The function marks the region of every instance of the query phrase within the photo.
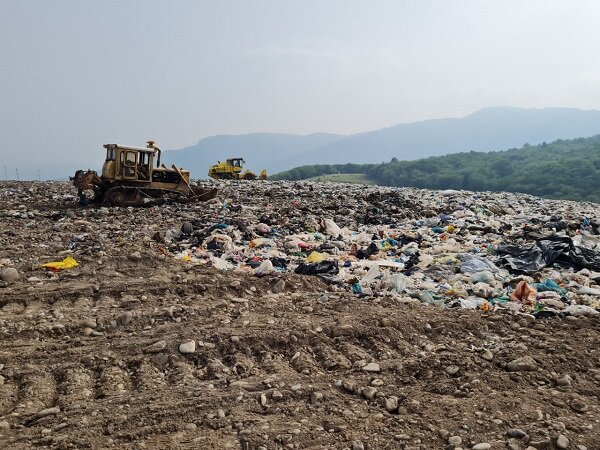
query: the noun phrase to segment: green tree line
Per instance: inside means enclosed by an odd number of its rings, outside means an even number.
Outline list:
[[[526,144],[521,148],[495,152],[466,152],[411,161],[399,161],[395,158],[388,163],[368,164],[307,165],[274,175],[271,179],[290,180],[301,180],[323,175],[358,173],[364,174],[376,184],[392,186],[408,186],[432,189],[461,189],[477,191],[503,191],[528,193],[542,197],[600,202],[600,134],[592,137],[569,140],[559,140],[534,146]]]

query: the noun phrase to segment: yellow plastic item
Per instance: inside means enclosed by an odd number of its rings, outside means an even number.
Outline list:
[[[57,272],[61,270],[71,269],[78,266],[77,261],[73,258],[69,256],[62,261],[58,261],[46,263],[41,266],[41,267],[51,271]]]
[[[452,256],[442,255],[435,258],[434,257],[433,263],[435,264],[452,265],[456,265],[460,263],[461,261],[455,257]]]
[[[326,260],[328,255],[324,253],[316,252],[318,251],[313,251],[307,258],[307,262],[312,263],[317,263]]]

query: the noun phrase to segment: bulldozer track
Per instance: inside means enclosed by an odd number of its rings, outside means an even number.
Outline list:
[[[321,426],[334,430],[345,423],[327,405],[335,404],[339,410],[352,409],[365,416],[383,414],[382,423],[372,422],[379,432],[399,420],[452,409],[464,379],[446,376],[432,383],[432,374],[440,372],[462,354],[461,370],[495,374],[495,382],[507,384],[513,394],[526,395],[536,383],[535,377],[518,385],[493,361],[484,361],[454,336],[488,327],[491,334],[509,327],[504,321],[492,322],[469,316],[473,323],[466,330],[456,324],[465,322],[459,311],[437,321],[441,331],[432,332],[426,327],[433,316],[410,318],[398,315],[396,304],[381,304],[383,310],[374,317],[367,313],[369,305],[348,303],[346,299],[330,296],[327,302],[318,301],[322,293],[303,293],[301,305],[313,305],[316,311],[309,315],[288,299],[270,295],[250,297],[243,303],[227,302],[210,291],[201,296],[193,296],[191,286],[166,302],[175,285],[162,281],[134,284],[127,291],[133,298],[148,294],[152,298],[125,308],[132,313],[131,321],[122,324],[118,289],[105,289],[93,298],[54,301],[52,293],[24,307],[22,303],[6,303],[0,310],[0,359],[4,380],[0,387],[0,417],[19,430],[4,441],[9,448],[56,446],[62,438],[75,448],[106,447],[109,438],[120,447],[135,448],[135,441],[144,441],[149,448],[223,448],[228,443],[238,449],[245,438],[253,448],[271,443],[296,426],[295,410],[310,418],[301,428],[306,442],[321,438],[329,448],[335,446],[336,434],[319,432]],[[380,359],[386,354],[379,376],[387,381],[376,396],[368,395],[373,377],[360,369],[363,360]],[[237,421],[264,424],[264,432],[244,437],[233,434],[228,427]],[[177,350],[180,343],[189,337],[209,343],[192,354],[183,355]],[[475,409],[489,388],[482,394],[466,392],[459,399],[466,410]],[[93,314],[102,327],[97,335],[82,335],[82,322]],[[416,355],[425,334],[442,350]],[[536,339],[547,339],[553,346],[564,346],[566,341],[546,335],[541,330],[530,329]],[[387,413],[385,399],[395,395],[402,413]],[[496,359],[506,360],[520,343],[516,341],[497,353]],[[192,282],[209,286],[214,274],[198,273]],[[165,349],[152,354],[146,350],[158,341],[164,341]],[[579,380],[585,390],[594,385],[591,373]],[[418,392],[436,400],[425,404],[413,401]],[[372,323],[390,316],[397,315],[385,328]],[[598,335],[593,326],[579,331],[590,339]],[[183,426],[190,421],[199,424],[202,431],[188,431]],[[471,335],[471,343],[480,347],[487,338]],[[516,408],[509,397],[497,399],[506,408]],[[314,392],[325,392],[326,402],[315,401]],[[544,407],[544,401],[535,397],[530,408]],[[242,311],[250,324],[245,326],[237,317]],[[566,353],[569,365],[578,363],[575,356]],[[152,322],[152,334],[144,331]],[[43,429],[56,430],[45,435]]]

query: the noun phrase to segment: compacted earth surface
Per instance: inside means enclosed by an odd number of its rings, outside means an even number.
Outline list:
[[[219,197],[206,204],[172,204],[139,208],[77,206],[75,193],[68,183],[12,183],[0,184],[0,448],[30,448],[375,449],[600,449],[600,320],[596,312],[599,286],[595,268],[551,266],[524,274],[511,271],[489,250],[493,270],[485,285],[461,271],[453,255],[472,251],[474,243],[489,249],[505,238],[521,244],[548,235],[580,236],[583,226],[592,237],[599,205],[549,201],[513,194],[474,194],[311,183],[221,182]],[[525,299],[522,309],[518,300],[493,300],[514,293],[519,282],[532,286],[551,277],[563,289],[560,295]],[[339,268],[319,275],[296,274],[294,268],[315,251],[339,263]],[[369,255],[355,256],[365,243],[352,247],[352,237],[366,231],[379,241],[392,229],[404,231]],[[378,275],[379,283],[359,266],[360,261],[395,261]],[[40,266],[71,257],[78,266],[52,271]],[[401,273],[403,286],[390,288],[382,281],[394,271]],[[448,218],[458,210],[473,212],[462,219]],[[217,232],[232,239],[210,240]],[[340,236],[327,237],[332,226]],[[550,221],[563,224],[557,227],[544,227]],[[268,255],[276,263],[265,266]]]

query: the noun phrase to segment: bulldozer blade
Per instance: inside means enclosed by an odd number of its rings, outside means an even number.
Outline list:
[[[191,196],[185,197],[178,199],[179,202],[184,203],[201,202],[210,200],[216,197],[218,192],[216,188],[197,188],[192,190],[193,194]]]

